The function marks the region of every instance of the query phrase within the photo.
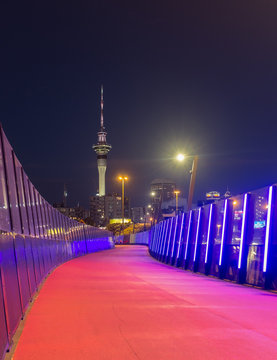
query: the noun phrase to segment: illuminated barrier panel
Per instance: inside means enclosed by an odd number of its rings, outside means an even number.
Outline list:
[[[175,221],[173,237],[171,245],[169,251],[169,256],[167,260],[170,264],[173,264],[174,262],[174,258],[175,248],[177,241],[176,242],[177,235],[177,231],[179,224],[179,215],[178,215],[176,216],[175,217]]]
[[[213,246],[214,230],[214,226],[213,226],[215,222],[214,220],[215,216],[215,212],[214,208],[215,206],[214,204],[210,204],[209,209],[209,214],[207,228],[206,248],[205,251],[205,261],[204,259],[205,265],[205,274],[207,274],[207,276],[210,272],[210,268],[211,264],[212,256],[211,257]]]
[[[247,244],[246,240],[247,240],[249,222],[250,216],[249,217],[250,210],[249,204],[250,202],[250,194],[247,193],[243,195],[243,199],[242,203],[243,203],[241,219],[241,230],[239,238],[239,253],[237,263],[238,274],[238,278],[237,281],[241,283],[245,283],[246,271],[247,249]],[[236,205],[236,199],[232,204]],[[236,211],[235,209],[234,214]],[[236,221],[236,219],[233,220]]]
[[[156,258],[158,257],[159,253],[159,249],[161,241],[161,237],[163,233],[162,230],[164,225],[163,221],[162,223],[160,223],[156,226],[157,230],[156,244],[155,247],[155,254]]]
[[[222,240],[222,233],[224,221],[224,215],[225,209],[225,204],[227,204],[224,199],[215,203],[214,202],[213,213],[214,214],[213,219],[211,226],[214,227],[214,232],[213,237],[210,237],[209,244],[209,248],[212,247],[212,252],[210,248],[209,249],[209,256],[211,257],[209,270],[209,274],[220,278],[220,269],[219,271],[220,265],[219,266],[220,258],[220,254],[222,243],[223,245],[224,236]],[[226,215],[225,218],[226,220]]]
[[[159,224],[155,226],[155,238],[154,251],[155,257],[157,257],[159,244],[160,240],[161,231],[162,223],[159,223]]]
[[[163,225],[162,230],[160,236],[160,242],[158,252],[158,258],[162,260],[163,258],[166,247],[166,244],[168,236],[168,230],[170,226],[170,220],[165,220],[167,221],[163,221]]]
[[[156,231],[156,227],[155,227],[151,229],[150,238],[149,246],[149,250],[152,256],[153,256],[153,249],[155,245],[155,239]]]
[[[165,244],[162,254],[162,261],[166,261],[166,259],[169,253],[170,241],[171,241],[172,231],[173,226],[174,218],[170,218],[168,221],[168,226],[169,230],[166,235],[166,241],[164,241],[164,246]]]
[[[225,277],[226,269],[227,247],[228,241],[230,237],[229,231],[230,227],[230,205],[233,202],[227,198],[224,202],[224,207],[223,218],[222,229],[220,246],[219,263],[218,261],[219,269],[219,275],[220,279]]]
[[[161,261],[168,262],[176,266],[233,281],[277,290],[277,226],[276,197],[276,184],[266,188],[260,189],[244,194],[217,201],[212,204],[193,210],[157,224],[152,230],[154,239],[152,255]]]
[[[29,180],[0,126],[0,231],[0,358],[2,358],[5,352],[10,346],[13,336],[20,321],[23,317],[27,307],[41,282],[53,268],[72,258],[93,252],[110,248],[114,246],[110,232],[85,225],[64,216],[49,204],[40,194]]]
[[[178,268],[180,265],[180,256],[182,253],[182,248],[183,232],[184,226],[185,214],[184,212],[181,216],[181,223],[178,236],[177,250],[175,262],[175,264]]]
[[[194,263],[193,262],[194,253],[195,245],[196,234],[197,224],[198,210],[192,210],[192,213],[190,225],[188,228],[189,233],[188,234],[187,240],[188,240],[187,244],[186,263],[186,269],[193,270]]]
[[[198,269],[199,253],[200,249],[201,242],[200,244],[201,239],[202,221],[202,208],[199,208],[198,211],[196,225],[195,240],[193,258],[193,271],[195,271],[195,273]]]
[[[149,231],[144,231],[146,232],[141,232],[133,234],[130,235],[130,244],[134,244],[147,245],[147,246],[149,245],[149,241],[151,236],[151,232]]]
[[[195,267],[194,271],[201,272],[199,273],[206,274],[205,259],[207,245],[207,241],[208,225],[210,209],[210,205],[206,206],[203,206],[201,211],[201,215],[199,232],[196,258]]]
[[[161,222],[159,225],[159,231],[157,244],[156,257],[159,258],[161,253],[161,248],[163,244],[163,240],[165,235],[165,226],[166,226],[165,222]]]
[[[184,253],[183,261],[183,265],[184,269],[187,269],[188,260],[189,246],[190,238],[191,234],[192,222],[193,216],[193,212],[191,209],[188,216],[188,218],[185,235]]]
[[[154,251],[155,256],[157,259],[158,255],[159,247],[161,235],[163,224],[164,223],[159,223],[159,224],[155,226],[156,232],[156,237]]]
[[[130,238],[129,243],[132,244],[136,244],[136,234],[130,234]]]
[[[265,244],[263,262],[263,268],[264,280],[265,284],[264,287],[268,289],[277,289],[277,229],[276,192],[277,189],[275,185],[269,187],[268,192],[267,210],[266,223]]]

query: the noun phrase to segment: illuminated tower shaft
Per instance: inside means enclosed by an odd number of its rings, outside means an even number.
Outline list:
[[[104,106],[103,97],[103,86],[101,86],[101,113],[100,130],[98,133],[98,141],[96,145],[93,145],[93,148],[97,155],[97,160],[99,179],[99,195],[101,196],[105,196],[106,192],[105,191],[105,176],[107,164],[107,155],[109,151],[110,151],[112,147],[107,143],[106,139],[107,133],[105,130],[103,116],[103,104]]]
[[[100,196],[104,196],[106,194],[105,187],[105,178],[107,163],[107,159],[106,161],[107,156],[104,157],[106,158],[100,158],[100,154],[98,157],[97,155],[97,161],[99,177],[99,194]]]

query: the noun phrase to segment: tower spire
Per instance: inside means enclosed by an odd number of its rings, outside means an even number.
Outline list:
[[[104,127],[103,111],[104,104],[103,97],[103,85],[101,85],[101,131]]]

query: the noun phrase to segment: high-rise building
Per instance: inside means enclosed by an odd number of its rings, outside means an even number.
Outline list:
[[[156,221],[158,221],[162,219],[162,203],[174,199],[175,196],[174,191],[176,187],[176,185],[173,181],[166,179],[156,179],[152,181],[150,189],[151,199],[151,205],[153,209],[153,216]]]
[[[90,216],[94,222],[96,226],[104,226],[108,224],[111,219],[121,219],[122,215],[121,209],[122,209],[122,199],[120,195],[116,194],[100,196],[90,196]],[[130,207],[129,198],[125,197],[124,200],[124,216],[126,219],[130,217]]]
[[[146,212],[145,211],[145,207],[135,207],[131,208],[131,218],[134,223],[143,223],[145,220],[145,216]]]
[[[111,149],[113,147],[112,146],[108,144],[106,139],[107,133],[104,126],[103,113],[103,108],[104,104],[103,97],[103,86],[101,86],[101,113],[100,126],[100,130],[98,133],[98,141],[96,145],[93,145],[93,148],[97,155],[97,160],[99,179],[99,196],[106,196],[105,181],[105,176],[107,165],[107,155]]]

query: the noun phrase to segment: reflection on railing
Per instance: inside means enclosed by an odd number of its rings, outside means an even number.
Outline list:
[[[229,198],[224,200],[220,200],[212,204],[201,207],[179,215],[175,218],[163,221],[152,228],[149,243],[149,250],[151,255],[159,260],[179,267],[208,275],[212,275],[224,279],[228,279],[240,283],[244,283],[269,289],[277,289],[277,208],[276,185]],[[175,230],[172,234],[171,227],[172,223],[181,224],[180,226],[175,225]],[[163,249],[167,249],[166,254]]]
[[[53,268],[73,258],[86,254],[113,247],[113,239],[110,232],[82,224],[66,217],[51,206],[38,192],[25,173],[3,131],[0,126],[0,360],[11,343],[12,337],[30,301],[41,282]]]

